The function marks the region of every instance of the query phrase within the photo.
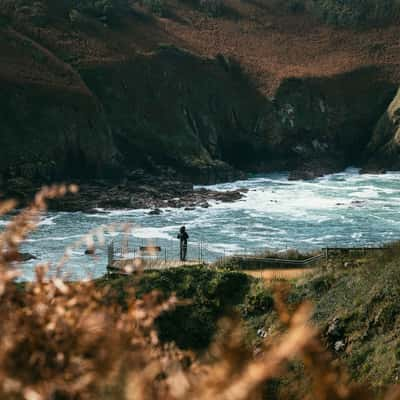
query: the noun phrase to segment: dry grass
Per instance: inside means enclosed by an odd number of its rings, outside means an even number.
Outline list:
[[[374,65],[382,68],[382,72],[389,81],[398,82],[398,63],[400,51],[397,40],[399,33],[399,24],[389,24],[365,30],[339,29],[323,25],[307,14],[288,14],[279,4],[283,1],[253,1],[224,0],[232,15],[217,19],[208,17],[191,2],[181,2],[174,0],[166,0],[166,5],[171,14],[171,18],[144,18],[139,15],[127,15],[126,20],[119,29],[108,29],[104,32],[87,29],[72,29],[69,20],[60,20],[43,28],[30,26],[27,22],[23,27],[23,33],[32,40],[31,45],[23,39],[19,32],[2,28],[0,38],[0,51],[2,55],[0,62],[0,77],[11,82],[34,82],[65,90],[71,87],[87,94],[87,89],[78,74],[72,73],[68,66],[56,59],[72,59],[81,66],[106,65],[134,57],[136,51],[147,53],[156,50],[161,43],[168,43],[187,49],[200,56],[212,57],[220,54],[237,59],[255,81],[263,93],[274,96],[276,90],[285,79],[293,77],[332,76]],[[35,56],[32,45],[39,56]],[[40,61],[49,58],[46,63]]]
[[[296,269],[276,269],[254,270],[242,270],[241,272],[245,273],[256,278],[259,278],[269,282],[275,280],[288,280],[301,278],[306,276],[315,272],[315,268],[304,268],[302,269],[298,268]]]
[[[18,271],[10,262],[11,254],[18,254],[18,246],[35,227],[41,214],[46,208],[46,199],[64,195],[69,188],[63,187],[45,188],[37,195],[32,205],[12,219],[6,230],[0,237],[0,312],[1,324],[0,347],[0,398],[34,400],[49,399],[125,399],[130,400],[155,399],[219,399],[234,400],[263,398],[264,386],[272,380],[285,374],[288,361],[295,359],[302,360],[312,383],[307,387],[306,398],[331,399],[366,399],[371,397],[365,388],[350,384],[341,369],[331,363],[330,357],[318,340],[318,331],[310,324],[311,306],[304,303],[290,313],[285,304],[285,289],[276,291],[275,303],[282,323],[281,333],[266,340],[256,355],[244,344],[239,324],[229,321],[222,321],[219,337],[204,358],[199,358],[190,353],[180,351],[171,344],[163,345],[159,342],[154,325],[155,318],[161,313],[178,305],[179,301],[173,297],[163,302],[157,293],[151,293],[138,300],[133,291],[122,306],[111,298],[108,287],[100,289],[92,282],[68,284],[57,278],[46,279],[46,265],[37,266],[36,280],[22,287],[14,282]],[[1,204],[0,211],[3,215],[14,207],[13,201]],[[400,391],[396,389],[386,398],[391,399],[400,398]]]

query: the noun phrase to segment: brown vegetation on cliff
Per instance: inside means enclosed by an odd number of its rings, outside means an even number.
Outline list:
[[[147,2],[124,2],[124,13],[119,13],[117,24],[106,19],[107,1],[94,3],[67,2],[59,9],[44,1],[39,3],[48,6],[34,11],[47,18],[32,18],[26,11],[34,2],[23,3],[24,17],[10,15],[0,18],[0,81],[5,90],[0,98],[0,114],[5,155],[0,169],[8,180],[12,159],[18,174],[32,168],[42,183],[49,175],[38,166],[39,160],[53,167],[52,179],[79,175],[83,170],[88,178],[124,176],[138,166],[147,170],[154,164],[171,167],[193,181],[212,182],[236,176],[230,167],[247,170],[306,169],[297,176],[308,177],[340,169],[349,164],[362,164],[364,151],[375,124],[393,96],[399,81],[398,68],[400,53],[398,25],[389,19],[385,24],[338,28],[324,23],[310,13],[292,8],[282,1],[264,2],[223,1],[218,18],[209,15],[200,3],[165,0],[162,13],[150,12],[153,6]]]
[[[291,13],[284,6],[285,1],[259,2],[243,2],[236,0],[227,0],[223,3],[229,12],[217,18],[208,17],[194,4],[167,0],[165,7],[169,10],[165,19],[145,14],[145,10],[132,3],[131,12],[126,13],[118,27],[105,27],[100,25],[90,28],[74,24],[67,15],[52,15],[50,21],[43,26],[34,26],[28,22],[11,24],[56,56],[75,67],[94,65],[105,65],[132,58],[138,52],[149,52],[157,50],[160,44],[167,44],[185,48],[200,56],[213,57],[219,54],[237,59],[248,70],[261,88],[272,94],[283,79],[295,77],[324,76],[336,75],[363,67],[375,65],[389,68],[386,73],[398,82],[396,67],[399,63],[400,49],[397,39],[399,31],[396,21],[361,29],[351,27],[340,29],[324,24],[306,13]],[[2,42],[2,62],[0,71],[2,75],[12,59],[3,58],[12,54],[6,44]],[[21,69],[33,62],[31,57],[29,62],[21,62],[12,72],[17,79]],[[18,36],[6,24],[1,35]],[[43,71],[42,80],[51,72]],[[18,57],[26,56],[26,52],[20,52]],[[14,51],[13,60],[17,56]]]

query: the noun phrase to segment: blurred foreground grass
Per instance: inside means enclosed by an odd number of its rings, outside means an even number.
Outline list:
[[[20,244],[36,226],[48,199],[64,195],[68,190],[75,191],[75,187],[46,187],[37,195],[32,205],[15,216],[0,236],[0,398],[33,400],[48,399],[228,399],[298,398],[337,399],[366,399],[374,396],[385,397],[382,393],[396,382],[398,349],[398,250],[382,259],[370,258],[352,266],[331,265],[302,280],[297,280],[273,290],[261,281],[239,272],[199,268],[177,269],[133,275],[127,278],[67,283],[56,277],[47,278],[47,265],[38,265],[35,281],[22,285],[16,283],[18,250]],[[9,202],[0,205],[0,215],[12,211],[16,204]],[[400,391],[394,386],[386,396],[390,399],[400,398]],[[350,367],[350,376],[335,358],[343,359]],[[308,299],[314,300],[316,305],[314,313]],[[351,382],[351,376],[362,383]],[[332,358],[329,349],[338,356]]]

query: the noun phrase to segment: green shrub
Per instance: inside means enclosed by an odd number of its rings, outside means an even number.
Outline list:
[[[104,22],[112,23],[115,22],[128,10],[129,4],[128,0],[74,0],[69,3],[71,3],[71,7],[88,16],[96,18]]]
[[[334,277],[330,274],[322,274],[310,280],[307,286],[311,289],[311,291],[318,295],[321,295],[329,290],[332,286],[334,282]]]
[[[285,12],[295,13],[299,12],[306,11],[316,16],[323,21],[329,24],[339,26],[348,26],[353,27],[384,22],[388,20],[393,20],[400,15],[400,2],[397,0],[383,0],[379,1],[373,0],[275,0],[274,7],[278,10]]]
[[[200,0],[199,4],[201,9],[207,13],[211,16],[216,17],[221,16],[223,13],[224,5],[223,0]]]
[[[48,20],[48,12],[46,4],[42,1],[20,0],[12,1],[14,0],[0,0],[0,13],[4,16],[23,22],[29,22],[35,25],[40,26],[45,25]]]
[[[286,7],[289,12],[294,13],[302,12],[306,9],[305,8],[304,0],[288,0]]]
[[[116,23],[129,9],[129,0],[62,0],[58,1],[48,0],[39,0],[35,1],[29,0],[0,0],[0,14],[6,15],[10,17],[14,20],[23,21],[28,21],[36,25],[45,25],[50,17],[57,17],[81,19],[85,16],[95,18],[105,23]]]
[[[151,12],[154,14],[161,16],[164,16],[166,11],[164,0],[143,0],[143,3],[146,8]]]
[[[185,349],[190,348],[198,350],[207,347],[216,331],[218,321],[224,314],[242,302],[249,289],[251,278],[244,274],[237,272],[219,272],[203,267],[194,267],[192,268],[176,268],[168,270],[148,273],[143,274],[139,282],[134,283],[139,297],[154,290],[160,291],[167,297],[175,292],[179,299],[188,299],[191,304],[184,305],[162,315],[157,320],[161,341],[173,341],[181,348]],[[132,282],[125,280],[117,279],[112,284],[118,301],[123,304],[125,295]]]
[[[378,23],[395,17],[399,15],[400,5],[397,0],[384,0],[380,1],[370,0],[313,0],[308,3],[308,8],[316,15],[328,23],[340,26],[357,26],[369,23]]]
[[[245,299],[242,309],[243,313],[248,316],[253,316],[262,315],[272,311],[274,305],[274,301],[271,293],[266,289],[262,283],[258,282],[252,285]]]

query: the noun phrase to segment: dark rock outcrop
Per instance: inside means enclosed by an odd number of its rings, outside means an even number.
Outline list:
[[[400,170],[400,90],[378,122],[375,128],[371,139],[366,150],[366,154],[367,162],[363,172],[381,172],[386,169]]]
[[[235,190],[222,192],[203,188],[195,189],[191,183],[179,181],[169,180],[162,176],[147,176],[147,181],[144,176],[138,181],[127,180],[122,183],[116,183],[111,180],[95,180],[90,183],[82,183],[78,194],[68,194],[62,198],[48,201],[49,209],[56,211],[71,211],[98,212],[102,209],[150,209],[149,215],[158,215],[162,213],[161,208],[186,208],[193,209],[197,207],[208,208],[210,199],[219,202],[233,202],[242,198],[248,189]],[[34,198],[34,194],[41,188],[23,179],[17,179],[11,182],[16,186],[8,186],[6,191],[0,195],[0,199],[5,198],[17,198],[20,206],[24,206]]]
[[[339,171],[351,165],[363,165],[365,148],[370,140],[375,124],[396,90],[395,86],[384,78],[384,71],[372,67],[357,70],[346,74],[325,78],[293,79],[284,82],[278,91],[276,98],[277,112],[280,118],[281,126],[280,131],[282,143],[282,148],[286,149],[286,159],[291,161],[288,169],[294,171],[291,175],[292,179],[311,179],[325,174]]]

